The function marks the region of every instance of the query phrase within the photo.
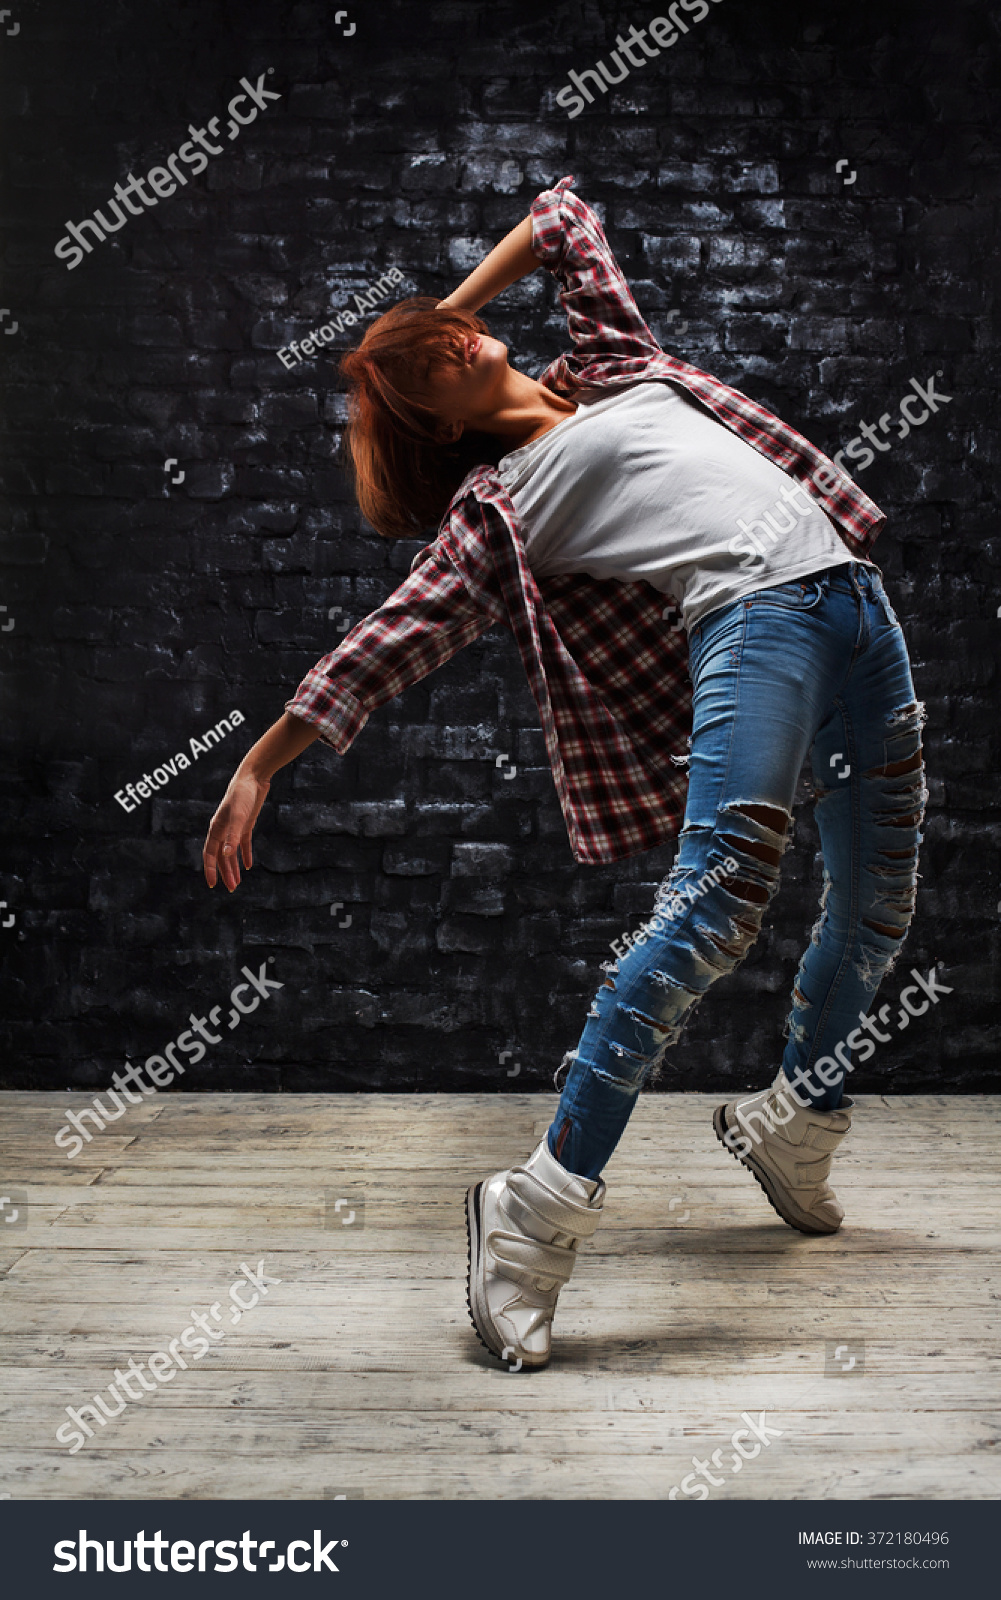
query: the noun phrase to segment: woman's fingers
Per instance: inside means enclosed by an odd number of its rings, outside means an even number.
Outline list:
[[[233,841],[227,828],[214,826],[210,831],[203,852],[203,869],[208,886],[213,889],[219,877],[231,892],[236,887],[239,880]]]
[[[252,831],[268,791],[268,784],[236,776],[211,822],[203,851],[203,868],[207,884],[211,889],[220,878],[231,893],[241,882],[240,855],[246,870],[252,867]]]
[[[207,883],[210,888],[214,888],[217,878],[217,845],[213,838],[213,828],[211,824],[202,853],[203,859],[203,872]]]
[[[230,892],[234,891],[240,881],[239,863],[236,848],[232,842],[228,840],[221,847],[220,856],[222,877],[227,888]]]
[[[228,890],[232,892],[240,881],[238,860],[236,847],[241,835],[241,829],[233,814],[233,806],[224,802],[212,821],[203,851],[203,865],[206,881],[211,889],[220,877]]]

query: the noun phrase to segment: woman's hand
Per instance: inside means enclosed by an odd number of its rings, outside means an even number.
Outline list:
[[[238,846],[247,870],[252,866],[251,834],[275,772],[304,751],[318,736],[318,728],[286,711],[254,745],[238,767],[211,822],[203,851],[203,868],[207,885],[213,888],[219,875],[231,893],[240,882]]]
[[[203,870],[208,887],[213,888],[219,875],[229,891],[235,890],[241,878],[237,846],[246,870],[252,867],[252,831],[270,787],[270,782],[244,770],[242,765],[234,774],[224,796],[211,821],[203,851]]]

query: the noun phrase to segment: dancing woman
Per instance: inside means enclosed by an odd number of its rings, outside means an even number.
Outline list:
[[[446,299],[412,298],[379,317],[341,364],[350,389],[349,447],[360,510],[383,536],[412,538],[438,523],[403,584],[309,672],[280,718],[242,760],[211,823],[203,854],[205,879],[233,890],[252,863],[251,834],[273,774],[318,738],[343,755],[375,709],[501,621],[512,630],[535,698],[575,860],[610,863],[681,834],[675,865],[655,895],[654,915],[599,985],[578,1044],[556,1071],[560,1099],[551,1128],[528,1159],[468,1190],[469,1306],[476,1333],[496,1356],[540,1367],[550,1358],[552,1316],[582,1240],[594,1235],[607,1191],[601,1175],[637,1100],[705,991],[747,955],[777,888],[799,772],[810,754],[824,862],[823,906],[794,979],[780,1068],[769,1088],[718,1107],[715,1134],[753,1174],[781,1218],[804,1233],[834,1233],[844,1214],[828,1182],[831,1158],[852,1120],[842,1080],[881,1036],[867,1008],[897,955],[913,912],[924,802],[921,725],[904,639],[869,551],[886,518],[853,480],[781,419],[708,374],[663,352],[642,318],[595,214],[562,179]],[[476,312],[540,263],[557,279],[573,345],[536,380],[518,371]]]

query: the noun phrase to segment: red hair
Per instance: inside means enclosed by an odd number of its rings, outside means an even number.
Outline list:
[[[487,324],[479,317],[461,309],[437,309],[439,302],[430,296],[415,296],[400,302],[371,324],[359,346],[343,355],[340,369],[348,384],[349,423],[345,433],[345,446],[361,511],[377,532],[387,538],[414,537],[440,521],[469,468],[485,461],[495,465],[505,449],[499,438],[466,429],[456,443],[442,438],[443,425],[430,408],[411,399],[406,391],[425,382],[437,367],[463,360],[463,343],[470,333],[488,334]]]

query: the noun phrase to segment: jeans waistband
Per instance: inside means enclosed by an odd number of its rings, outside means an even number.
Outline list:
[[[845,563],[841,563],[810,575],[816,581],[825,580],[829,586],[838,585],[851,592],[861,591],[874,597],[881,588],[880,573],[875,567],[864,564],[856,560]]]

